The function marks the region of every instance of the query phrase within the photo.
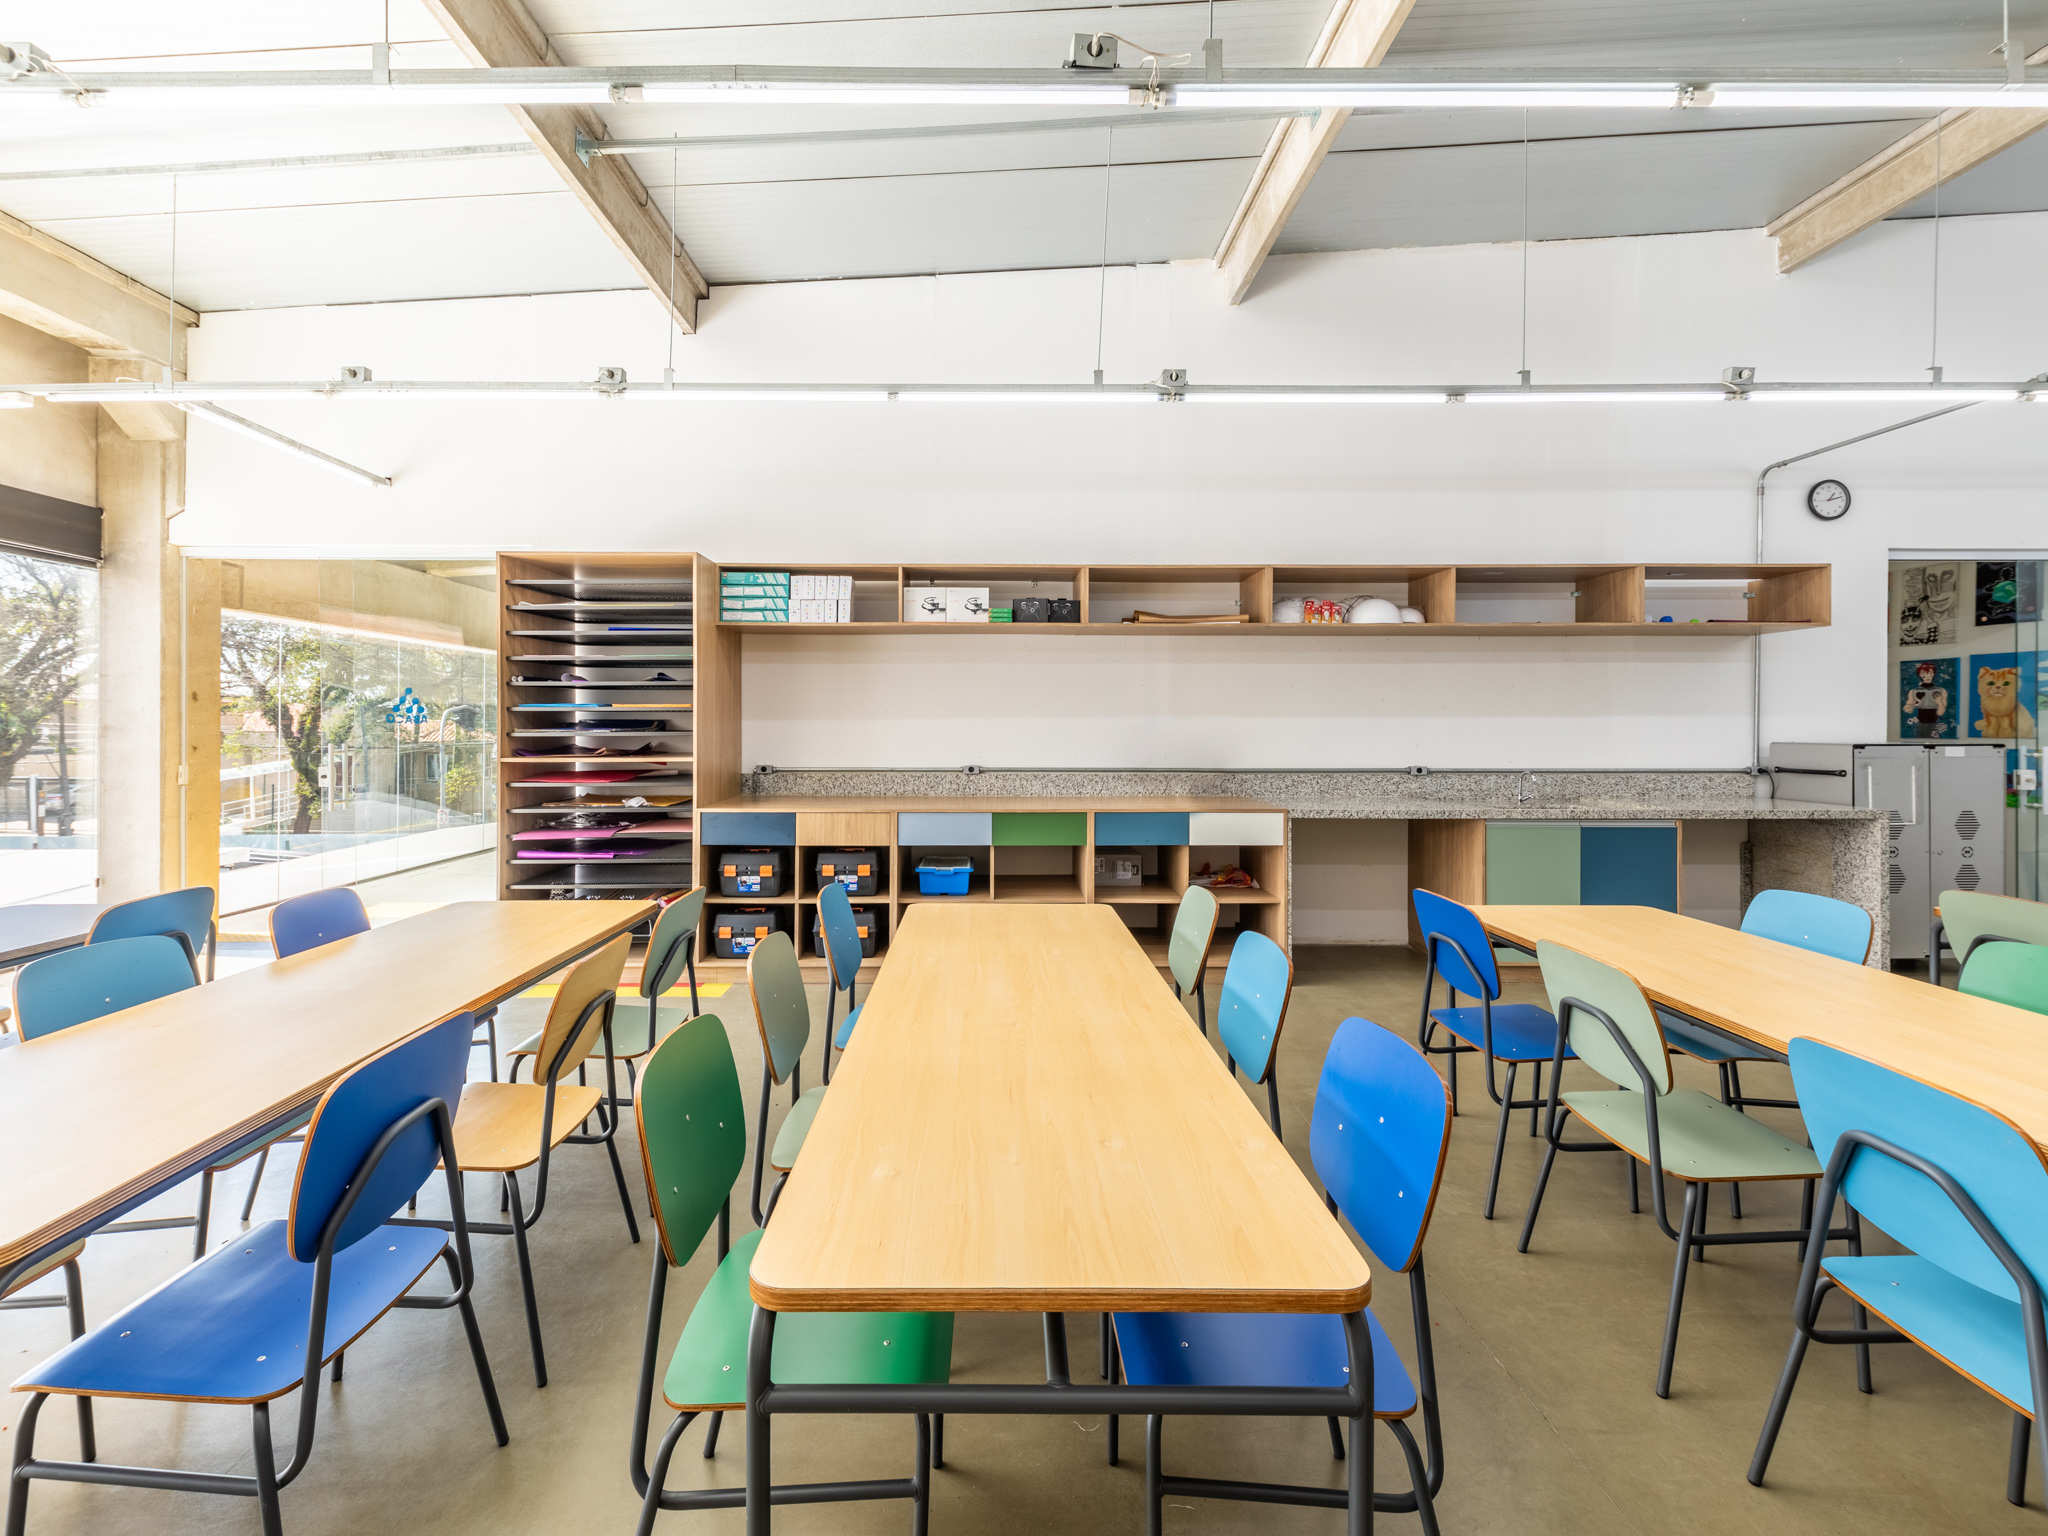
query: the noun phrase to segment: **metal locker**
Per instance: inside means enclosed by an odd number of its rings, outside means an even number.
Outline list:
[[[1887,883],[1891,913],[1891,953],[1894,958],[1925,959],[1928,925],[1919,915],[1929,912],[1932,900],[1929,855],[1929,797],[1930,769],[1928,748],[1918,745],[1858,747],[1854,760],[1854,804],[1887,810],[1890,820],[1887,850]]]
[[[1930,818],[1929,833],[1930,901],[1949,889],[2005,894],[2006,749],[2002,746],[1933,747],[1930,757]]]

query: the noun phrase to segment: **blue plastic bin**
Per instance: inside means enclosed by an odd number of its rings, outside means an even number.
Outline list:
[[[972,864],[968,859],[950,860],[936,860],[926,859],[917,866],[920,893],[928,895],[967,894],[972,873]]]

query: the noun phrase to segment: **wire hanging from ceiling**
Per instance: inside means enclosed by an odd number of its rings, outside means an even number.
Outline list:
[[[1530,149],[1528,108],[1523,108],[1523,212],[1521,250],[1520,361],[1518,376],[1520,383],[1527,385],[1531,377],[1528,362],[1528,320],[1530,209]]]
[[[1099,387],[1103,382],[1103,345],[1106,304],[1106,276],[1111,210],[1111,181],[1113,162],[1114,127],[1106,132],[1105,166],[1102,232],[1099,258],[1097,343],[1093,381]]]
[[[164,367],[164,383],[169,384],[174,382],[176,351],[176,314],[175,291],[177,260],[177,209],[178,177],[173,173],[170,186],[169,277],[166,294],[167,306],[167,343]]]
[[[671,268],[668,287],[668,350],[664,381],[672,385],[674,381],[674,351],[677,322],[675,311],[675,284],[679,259],[678,253],[679,239],[677,232],[677,208],[679,192],[679,150],[672,149],[671,210],[669,225],[671,244]]]
[[[1934,149],[1935,168],[1934,181],[1933,238],[1930,302],[1930,359],[1928,370],[1935,382],[1940,382],[1941,375],[1938,363],[1940,238],[1942,170],[1942,115],[1937,115],[1935,122]]]

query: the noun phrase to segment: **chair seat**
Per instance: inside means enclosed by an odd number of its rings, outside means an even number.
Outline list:
[[[1812,1149],[1779,1134],[1767,1124],[1692,1089],[1676,1088],[1659,1101],[1660,1144],[1665,1171],[1687,1181],[1817,1179],[1823,1172]],[[1601,1135],[1648,1162],[1648,1136],[1641,1093],[1627,1090],[1563,1092],[1561,1101]]]
[[[1555,1056],[1558,1029],[1553,1015],[1546,1009],[1534,1004],[1503,1004],[1492,1007],[1493,1053],[1497,1060],[1514,1062],[1551,1061]],[[1478,1006],[1432,1009],[1430,1017],[1462,1042],[1483,1049],[1485,1033],[1483,1010]],[[1565,1059],[1576,1059],[1567,1045]]]
[[[539,1159],[546,1087],[529,1083],[466,1082],[453,1128],[459,1166],[466,1172],[509,1172],[528,1167]],[[581,1122],[595,1110],[603,1095],[603,1088],[564,1082],[557,1085],[550,1145],[556,1146],[579,1129]]]
[[[85,1250],[85,1241],[81,1240],[49,1256],[34,1271],[23,1276],[9,1289],[0,1295],[13,1295],[29,1285],[61,1268],[65,1264],[75,1259]]]
[[[862,1004],[852,1009],[837,1028],[833,1040],[834,1047],[842,1050],[846,1048],[851,1038],[862,1008],[866,1005]]]
[[[803,1094],[792,1107],[777,1133],[769,1158],[770,1167],[777,1172],[784,1172],[792,1168],[827,1091],[825,1087],[817,1087]]]
[[[1907,1255],[1825,1258],[1821,1267],[1857,1299],[1961,1373],[1972,1378],[2024,1412],[2032,1412],[2033,1402],[2020,1304],[1975,1286],[1922,1257]]]
[[[776,1383],[835,1384],[934,1384],[949,1381],[954,1319],[951,1313],[802,1313],[782,1313],[776,1324],[771,1374]],[[663,1384],[664,1401],[677,1410],[739,1410],[744,1404],[748,1340],[754,1306],[748,1287],[748,1269],[763,1232],[758,1229],[739,1237],[702,1291],[679,1338]]]
[[[20,1378],[15,1389],[82,1395],[239,1403],[265,1402],[293,1389],[303,1376],[315,1265],[294,1260],[288,1250],[285,1220],[260,1225],[210,1254]],[[330,1358],[364,1331],[433,1266],[448,1239],[438,1229],[381,1226],[334,1257],[322,1359]]]
[[[1716,1064],[1734,1061],[1774,1061],[1780,1059],[1758,1047],[1741,1043],[1732,1038],[1699,1027],[1660,1008],[1657,1012],[1670,1048],[1703,1061]]]
[[[1341,1318],[1331,1314],[1119,1313],[1114,1320],[1127,1381],[1138,1386],[1217,1386],[1343,1388],[1350,1369]],[[1418,1398],[1408,1371],[1374,1313],[1365,1312],[1373,1349],[1374,1417],[1398,1419],[1414,1413]]]
[[[612,1053],[615,1059],[639,1058],[651,1052],[658,1041],[650,1037],[647,1003],[642,999],[620,996],[615,1005],[612,1021]],[[515,1017],[519,1025],[530,1027],[531,1032],[503,1054],[515,1056],[536,1054],[545,1032],[546,1000],[525,999],[517,1001],[542,1003],[536,1014]],[[658,1010],[661,1035],[688,1020],[689,1014],[685,1006],[663,1005]],[[602,1062],[602,1041],[592,1050],[592,1060]],[[501,1005],[500,1020],[505,1021],[512,1005]]]

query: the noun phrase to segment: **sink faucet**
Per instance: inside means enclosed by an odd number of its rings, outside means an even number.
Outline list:
[[[1532,769],[1522,773],[1515,795],[1515,803],[1525,804],[1535,800],[1538,794],[1538,781],[1536,773]]]

